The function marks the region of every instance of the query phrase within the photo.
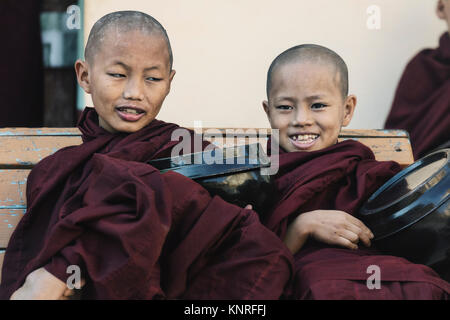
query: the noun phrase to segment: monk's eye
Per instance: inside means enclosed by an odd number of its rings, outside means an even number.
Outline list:
[[[109,76],[116,78],[121,78],[125,77],[125,75],[117,73],[108,73]]]
[[[318,110],[322,109],[326,107],[327,107],[327,105],[322,103],[314,103],[311,107],[311,109]]]
[[[153,82],[157,82],[162,80],[161,78],[149,77],[147,77],[146,80],[149,81]]]
[[[276,109],[281,110],[292,110],[293,108],[292,106],[284,105],[279,105],[281,106],[276,106]]]

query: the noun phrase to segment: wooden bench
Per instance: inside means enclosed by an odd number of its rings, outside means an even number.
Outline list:
[[[6,248],[11,234],[26,211],[26,183],[28,174],[35,164],[47,156],[66,146],[77,145],[81,143],[81,136],[78,128],[39,128],[35,129],[21,128],[6,128],[0,130],[0,269],[1,269]],[[381,161],[388,160],[395,160],[404,167],[414,162],[408,134],[404,131],[398,130],[343,130],[340,136],[339,140],[354,139],[368,146],[372,149],[377,159]],[[255,138],[262,139],[261,143],[265,148],[265,137],[258,136],[258,132],[271,134],[269,129],[230,129],[236,133],[235,140],[223,139],[214,139],[213,135],[217,136],[218,132],[225,133],[226,129],[211,130],[203,129],[205,139],[212,141],[221,147],[244,142]]]

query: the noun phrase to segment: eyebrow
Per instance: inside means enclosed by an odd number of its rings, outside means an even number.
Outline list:
[[[305,98],[303,99],[307,101],[312,101],[324,99],[326,96],[327,95],[319,94],[315,94],[317,95],[312,95]],[[285,101],[295,102],[297,99],[287,96],[282,96],[280,97],[275,99],[276,102]]]
[[[119,65],[126,69],[126,70],[130,70],[131,68],[127,65],[124,63],[120,61],[115,61],[111,64],[114,65]],[[144,69],[144,71],[157,70],[161,67],[157,66],[151,66],[153,67],[148,67]]]
[[[316,100],[320,100],[325,98],[325,95],[323,95],[317,94],[319,95],[314,95],[306,97],[305,100],[310,101]]]
[[[285,101],[295,102],[296,100],[297,99],[287,96],[282,96],[275,99],[276,102],[284,101],[287,100]]]

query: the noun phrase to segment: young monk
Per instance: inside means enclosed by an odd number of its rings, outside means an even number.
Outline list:
[[[171,151],[178,141],[172,141],[171,136],[178,126],[155,119],[169,90],[176,71],[172,69],[172,55],[169,40],[163,27],[153,18],[141,12],[125,11],[107,14],[92,27],[85,52],[86,61],[77,61],[75,66],[79,84],[92,98],[94,109],[88,107],[82,115],[79,124],[83,139],[82,145],[65,148],[40,162],[29,175],[27,189],[27,211],[11,238],[4,260],[0,295],[1,299],[65,299],[73,293],[66,284],[73,272],[71,266],[78,267],[85,284],[82,290],[82,299],[277,299],[282,293],[292,273],[292,256],[281,240],[260,223],[255,212],[232,205],[217,197],[211,197],[205,189],[188,178],[172,172],[163,174],[145,162],[151,159],[171,156]]]
[[[436,49],[426,49],[417,54],[408,64],[402,76],[398,86],[390,112],[385,123],[385,128],[391,129],[403,129],[409,132],[414,155],[416,159],[420,158],[431,152],[440,148],[450,147],[450,30],[450,0],[438,0],[436,12],[439,18],[446,21],[448,29],[440,38],[440,46]]]
[[[295,255],[295,279],[289,296],[298,299],[433,299],[448,298],[450,286],[428,267],[411,263],[402,258],[380,255],[370,246],[374,235],[357,216],[360,206],[385,182],[401,169],[396,162],[380,162],[375,160],[371,149],[356,141],[350,140],[338,143],[338,136],[341,129],[350,123],[356,106],[356,97],[348,94],[348,72],[345,63],[335,52],[319,45],[301,45],[286,50],[273,61],[268,72],[267,85],[268,100],[262,103],[272,128],[279,130],[278,142],[280,147],[279,162],[279,171],[274,180],[277,192],[276,204],[264,217],[265,224],[281,238]],[[373,271],[367,272],[370,266],[377,266],[381,273],[381,286],[372,290],[365,284]]]

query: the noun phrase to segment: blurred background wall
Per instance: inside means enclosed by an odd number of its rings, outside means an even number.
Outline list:
[[[398,81],[408,60],[424,47],[436,47],[440,36],[447,26],[435,16],[436,1],[432,0],[275,0],[174,0],[164,1],[128,0],[85,0],[85,38],[94,22],[105,14],[118,10],[141,10],[153,16],[163,24],[169,35],[173,47],[175,76],[171,91],[159,116],[163,120],[175,122],[185,126],[193,126],[195,121],[202,121],[204,127],[267,127],[268,123],[260,103],[265,99],[265,81],[267,69],[275,56],[291,46],[303,43],[317,43],[333,49],[344,58],[348,65],[350,73],[350,92],[358,96],[358,106],[350,128],[382,128],[391,104]]]
[[[153,16],[161,22],[169,33],[174,53],[174,67],[177,71],[170,93],[158,118],[191,127],[199,120],[206,127],[269,127],[260,102],[266,98],[265,89],[266,72],[272,60],[283,50],[300,43],[315,43],[327,46],[342,56],[349,66],[350,76],[350,92],[358,96],[357,109],[350,128],[382,128],[391,104],[398,81],[408,60],[424,47],[436,47],[446,25],[434,15],[437,0],[231,0],[46,0],[1,0],[0,11],[4,45],[0,65],[0,74],[16,74],[14,82],[9,76],[1,77],[3,117],[0,113],[0,126],[12,126],[7,117],[11,112],[21,113],[13,126],[39,126],[62,127],[75,125],[78,112],[91,103],[90,97],[77,87],[73,65],[78,57],[82,58],[84,45],[92,25],[105,14],[119,10],[141,10]],[[26,45],[32,43],[18,33],[20,29],[36,36],[40,29],[42,46],[34,45],[30,50]],[[28,58],[33,58],[33,72]]]

